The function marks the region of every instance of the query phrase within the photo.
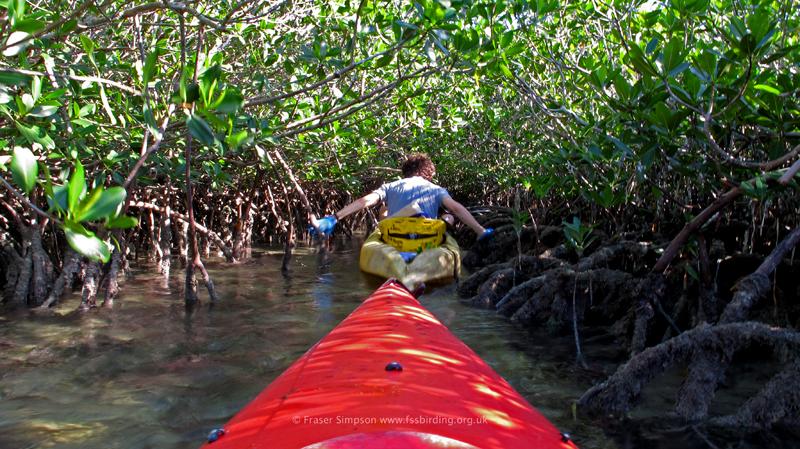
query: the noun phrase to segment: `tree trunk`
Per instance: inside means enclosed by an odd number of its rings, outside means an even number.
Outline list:
[[[28,253],[24,259],[20,267],[18,276],[11,305],[12,308],[21,307],[25,305],[28,297],[30,284],[33,274],[33,256],[28,248]]]
[[[165,212],[162,216],[160,246],[162,257],[159,266],[159,271],[165,278],[169,278],[171,263],[171,245],[172,235],[171,231],[170,208],[168,204],[165,208]]]
[[[101,269],[101,263],[96,261],[90,261],[83,280],[82,301],[79,308],[82,310],[86,310],[97,307],[96,302],[96,297],[98,293]]]
[[[28,230],[31,245],[30,248],[33,264],[32,293],[28,299],[28,307],[37,307],[43,303],[48,297],[48,293],[53,283],[55,270],[47,254],[42,247],[41,234],[39,224],[34,223]]]
[[[6,302],[13,303],[18,279],[22,269],[25,263],[25,259],[22,258],[12,246],[8,244],[4,246],[4,250],[11,260],[8,270],[6,273],[6,281],[3,299]]]
[[[233,235],[233,245],[232,243],[234,257],[238,260],[244,259],[244,226],[245,226],[243,214],[243,204],[238,204],[237,217],[233,222],[232,237]]]
[[[70,248],[65,252],[61,273],[55,282],[45,302],[39,308],[47,308],[59,300],[59,298],[63,295],[64,289],[71,286],[75,276],[81,270],[81,264],[82,256]]]
[[[186,237],[186,232],[187,224],[182,222],[179,224],[177,220],[172,223],[173,232],[177,240],[177,244],[179,252],[179,259],[181,263],[181,267],[183,268],[187,266],[188,256],[188,251]]]
[[[161,227],[157,227],[152,209],[149,213],[149,219],[150,225],[148,229],[148,234],[150,242],[151,247],[153,250],[151,254],[148,250],[150,260],[154,260],[160,264],[163,257],[159,243],[160,230],[158,233],[157,230]]]
[[[293,252],[293,249],[296,245],[293,238],[293,226],[290,220],[288,228],[285,235],[285,251],[283,260],[282,265],[282,272],[290,271],[292,265],[290,265]]]
[[[121,252],[116,246],[112,253],[108,276],[108,280],[103,305],[105,307],[113,307],[113,300],[119,292],[119,273],[122,268],[125,248],[126,248],[126,243],[123,238],[121,230],[115,230],[114,234],[122,250]]]

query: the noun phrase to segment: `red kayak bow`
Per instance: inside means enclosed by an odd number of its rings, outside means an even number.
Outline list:
[[[262,448],[280,449],[311,448],[467,448],[500,449],[523,448],[576,448],[567,435],[562,434],[483,361],[434,317],[399,283],[389,280],[339,325],[291,366],[220,430],[213,432],[203,449]]]

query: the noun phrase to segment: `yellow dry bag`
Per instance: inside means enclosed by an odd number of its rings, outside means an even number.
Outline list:
[[[443,220],[415,217],[404,217],[402,218],[392,218],[381,221],[379,225],[382,240],[399,251],[404,252],[421,252],[427,249],[438,247],[444,241],[446,229],[446,224]]]

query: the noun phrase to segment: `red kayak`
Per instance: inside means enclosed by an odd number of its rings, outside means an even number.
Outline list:
[[[471,448],[494,449],[527,448],[575,448],[568,435],[562,434],[483,361],[422,306],[402,284],[390,279],[340,324],[292,365],[221,429],[213,431],[203,449],[256,448],[286,449],[305,448]]]

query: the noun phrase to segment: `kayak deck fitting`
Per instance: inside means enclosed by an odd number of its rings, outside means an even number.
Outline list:
[[[576,448],[567,435],[562,434],[483,361],[433,316],[396,280],[390,279],[340,324],[292,365],[221,429],[212,434],[203,449],[256,448],[288,449],[301,448],[431,448],[435,447],[499,449],[520,448]]]

